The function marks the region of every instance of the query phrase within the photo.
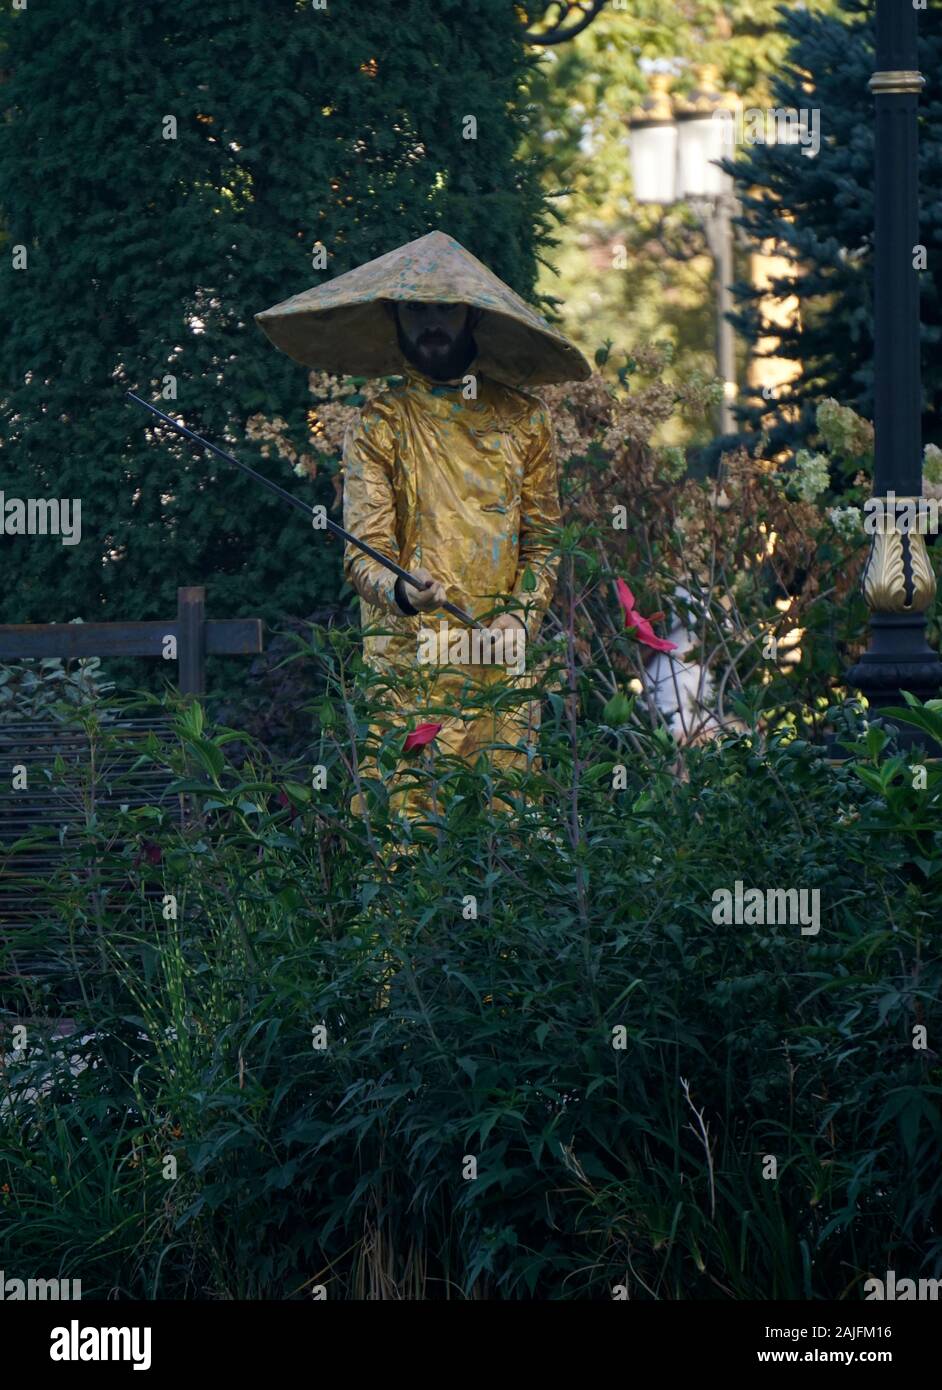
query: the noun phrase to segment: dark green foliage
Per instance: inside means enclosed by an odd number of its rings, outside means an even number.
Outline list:
[[[571,720],[558,693],[548,699],[543,770],[527,787],[498,786],[516,805],[511,816],[486,814],[484,773],[439,760],[445,819],[418,830],[411,851],[385,819],[382,783],[372,782],[370,824],[350,817],[349,732],[365,737],[369,703],[348,698],[346,637],[315,635],[328,693],[317,712],[318,738],[305,765],[276,771],[256,750],[243,766],[231,762],[232,736],[192,709],[178,719],[176,769],[203,815],[182,834],[156,810],[89,822],[85,860],[57,885],[59,922],[46,939],[85,967],[67,1011],[98,1038],[68,1047],[102,1062],[71,1079],[42,1042],[4,1072],[8,1120],[0,1169],[0,1262],[81,1276],[87,1296],[303,1298],[322,1283],[331,1297],[610,1299],[617,1284],[642,1298],[860,1298],[868,1274],[939,1275],[940,1129],[938,894],[942,773],[932,766],[922,791],[874,729],[845,766],[828,766],[810,745],[753,732],[686,751],[683,777],[671,742]],[[799,925],[724,925],[713,922],[713,892],[745,886],[820,889],[820,934],[802,936]],[[111,859],[125,864],[130,898],[97,903],[88,888]],[[176,923],[134,898],[148,884],[178,897]],[[44,1078],[52,1089],[35,1105],[23,1093]],[[913,1025],[928,1026],[929,1050],[913,1048]],[[627,787],[611,790],[613,764],[627,765]],[[325,766],[327,786],[311,791],[311,764]],[[762,1176],[766,1155],[777,1157],[777,1179]],[[173,1182],[163,1175],[167,1154],[180,1165]],[[938,711],[916,712],[940,735]],[[30,1003],[51,1007],[39,985]],[[527,812],[522,792],[543,796]]]
[[[774,355],[801,362],[801,377],[790,400],[801,407],[800,422],[784,419],[780,405],[755,393],[743,421],[769,429],[774,446],[798,445],[814,430],[814,407],[823,395],[833,397],[873,419],[873,224],[874,99],[866,86],[875,66],[873,6],[860,0],[841,0],[839,15],[813,13],[801,6],[781,6],[781,22],[792,41],[789,64],[772,81],[772,107],[820,110],[821,149],[815,158],[804,157],[799,146],[745,145],[737,158],[738,195],[743,205],[742,224],[756,241],[773,238],[791,263],[787,280],[778,281],[780,293],[800,295],[800,321],[785,328]],[[942,276],[942,98],[937,81],[942,67],[942,11],[932,5],[919,12],[919,64],[927,82],[919,101],[920,240],[927,248],[928,268],[920,273],[922,334],[923,426],[925,440],[938,441],[942,427]],[[752,344],[770,328],[761,321],[760,292],[743,283],[737,287],[737,327]],[[798,68],[809,74],[815,91],[806,92]]]
[[[184,445],[151,435],[143,412],[124,401],[129,386],[314,502],[334,503],[328,468],[303,484],[277,456],[264,461],[245,429],[251,416],[282,417],[295,447],[308,450],[308,373],[273,348],[253,321],[254,312],[439,226],[449,230],[522,294],[532,294],[544,215],[537,159],[515,161],[515,149],[529,121],[520,92],[530,59],[519,42],[517,17],[504,0],[364,7],[353,0],[334,0],[322,11],[301,0],[187,0],[171,4],[102,0],[78,13],[69,0],[47,0],[19,13],[3,6],[0,39],[5,79],[0,86],[0,485],[9,497],[81,497],[83,543],[66,549],[54,537],[0,538],[4,574],[0,620],[7,622],[159,618],[174,613],[177,584],[205,583],[214,615],[304,616],[338,596],[339,547],[316,536],[250,480]],[[462,121],[470,112],[478,121],[478,140],[464,140]],[[327,250],[327,269],[311,269],[316,241]],[[29,268],[13,270],[12,248],[26,247]],[[177,379],[175,400],[159,399],[168,373]],[[163,139],[165,117],[177,119],[177,139]]]

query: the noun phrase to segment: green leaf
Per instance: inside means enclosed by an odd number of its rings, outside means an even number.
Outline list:
[[[888,735],[877,725],[871,724],[866,733],[865,744],[868,755],[874,762],[878,761],[879,756],[889,741]]]
[[[188,749],[199,763],[214,779],[218,779],[225,767],[224,754],[214,743],[202,738],[188,742]]]
[[[613,727],[618,727],[628,722],[634,710],[635,702],[634,698],[628,698],[622,692],[617,692],[605,705],[603,711],[603,719]]]
[[[471,1057],[465,1056],[461,1056],[456,1059],[458,1064],[461,1068],[470,1078],[473,1083],[478,1069],[477,1065]]]

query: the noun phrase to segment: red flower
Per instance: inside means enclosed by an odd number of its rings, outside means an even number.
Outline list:
[[[413,731],[408,734],[405,741],[403,751],[407,752],[430,743],[440,731],[442,724],[427,723],[420,725]]]
[[[625,581],[619,578],[616,582],[616,588],[619,600],[625,614],[625,626],[635,628],[637,640],[656,651],[665,652],[676,650],[676,644],[656,636],[651,625],[651,621],[641,616],[636,608],[634,595]],[[663,617],[663,614],[658,614],[657,617]]]
[[[145,858],[149,863],[155,865],[160,863],[162,859],[162,851],[159,845],[144,839],[138,853],[133,861],[132,867],[138,867]]]

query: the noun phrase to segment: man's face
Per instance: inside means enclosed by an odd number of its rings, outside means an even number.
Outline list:
[[[409,362],[425,375],[438,380],[447,380],[458,376],[472,360],[475,348],[471,331],[469,306],[462,304],[427,303],[404,301],[395,305],[400,347]]]

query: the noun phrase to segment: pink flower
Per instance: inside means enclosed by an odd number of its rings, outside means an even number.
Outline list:
[[[407,752],[430,743],[436,736],[442,727],[440,723],[428,723],[420,725],[413,731],[408,734],[405,741],[403,751]]]
[[[625,614],[625,627],[636,629],[637,640],[656,651],[665,652],[676,650],[676,644],[656,636],[649,620],[640,615],[636,608],[634,595],[625,581],[619,578],[616,582],[616,588],[619,600]],[[663,617],[659,613],[656,617]]]

